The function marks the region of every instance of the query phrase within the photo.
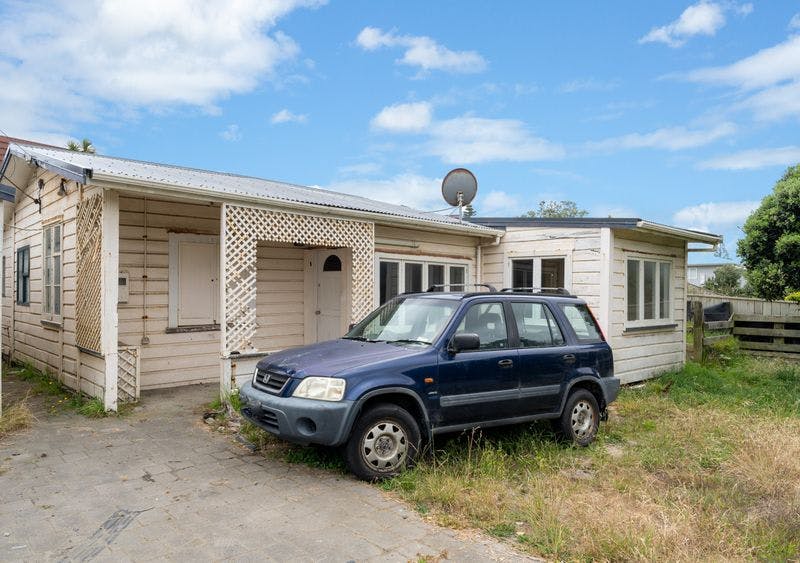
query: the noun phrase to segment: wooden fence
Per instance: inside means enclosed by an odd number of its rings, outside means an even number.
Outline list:
[[[704,321],[702,301],[697,300],[692,302],[692,340],[691,353],[695,360],[702,361],[707,347],[732,336],[736,337],[740,349],[755,354],[800,358],[800,316],[739,314],[734,311],[728,320],[714,321]]]
[[[732,313],[740,315],[792,316],[800,316],[800,303],[788,301],[768,301],[754,298],[734,297],[696,292],[691,290],[687,293],[689,302],[700,301],[705,308],[725,302],[731,302]]]

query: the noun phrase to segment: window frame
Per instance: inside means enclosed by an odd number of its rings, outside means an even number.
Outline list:
[[[30,245],[26,244],[17,248],[15,251],[15,299],[16,305],[29,307],[30,305]],[[27,273],[23,273],[20,268],[20,255],[27,255]],[[21,287],[24,283],[25,292],[21,292]],[[26,299],[21,299],[21,293],[23,293]]]
[[[429,265],[444,266],[444,285],[450,284],[450,266],[464,267],[464,280],[466,285],[470,285],[470,271],[471,261],[464,259],[443,259],[433,256],[412,256],[400,254],[382,253],[375,253],[374,307],[381,306],[380,300],[380,262],[389,262],[398,264],[398,295],[405,293],[405,264],[418,264],[422,266],[422,291],[425,292],[430,287],[429,278]]]
[[[513,262],[529,260],[533,262],[533,287],[541,287],[542,283],[542,261],[560,259],[564,261],[564,288],[571,292],[572,290],[572,253],[568,252],[564,254],[528,255],[506,255],[506,262],[504,276],[504,287],[514,287],[513,280]]]
[[[671,326],[675,324],[675,268],[674,259],[655,258],[651,256],[636,254],[629,254],[625,256],[624,269],[624,302],[623,315],[625,329],[648,328],[654,328]],[[628,265],[629,261],[638,261],[638,267],[638,316],[636,320],[628,320],[628,314],[629,305],[628,300],[629,281]],[[645,261],[655,263],[654,288],[654,309],[653,318],[644,318],[645,297],[644,266]],[[661,275],[661,264],[669,264],[669,311],[666,317],[661,317],[661,304],[660,295]]]
[[[505,329],[506,337],[505,339],[506,345],[505,347],[480,348],[472,350],[464,350],[458,353],[487,352],[495,352],[500,351],[505,352],[519,349],[519,339],[515,327],[513,333],[510,320],[515,320],[509,306],[507,306],[508,300],[480,300],[468,304],[463,310],[460,317],[454,321],[454,328],[451,337],[451,339],[458,334],[469,334],[467,331],[459,332],[459,328],[462,323],[466,323],[466,319],[470,309],[474,307],[498,305],[501,311],[500,315]]]
[[[212,292],[217,300],[216,306],[217,322],[210,324],[180,324],[178,311],[180,300],[180,274],[179,261],[180,243],[185,242],[190,242],[216,245],[219,251],[220,239],[219,235],[210,235],[187,233],[174,233],[170,232],[168,236],[169,240],[168,269],[168,315],[167,332],[177,332],[194,329],[219,330],[220,326],[219,322],[221,314],[219,265],[221,260],[217,253],[217,269],[216,286]]]
[[[559,323],[555,313],[547,303],[543,301],[513,299],[508,301],[511,314],[513,318],[514,325],[514,329],[516,333],[517,347],[520,350],[544,350],[554,348],[559,348],[567,346],[567,338]],[[514,308],[514,305],[527,305],[529,304],[540,305],[547,318],[549,331],[551,336],[551,343],[546,346],[523,346],[523,337],[519,329],[519,321],[517,318],[517,312]],[[560,342],[554,341],[553,325],[560,338]]]
[[[44,222],[42,229],[42,295],[41,310],[42,320],[60,324],[63,317],[63,250],[64,226],[60,219],[49,222]],[[58,226],[59,251],[55,253],[55,230]],[[52,272],[50,283],[47,283],[47,272],[50,266],[52,260]],[[50,254],[45,243],[48,230],[50,234]],[[55,296],[58,295],[59,311],[55,312]],[[55,261],[58,257],[58,281],[55,274]]]

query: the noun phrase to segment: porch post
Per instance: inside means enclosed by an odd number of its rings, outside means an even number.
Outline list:
[[[104,405],[106,410],[117,411],[118,389],[118,303],[119,249],[119,195],[116,191],[106,190],[103,197],[101,254],[102,258],[101,293],[101,324],[102,328],[101,345],[105,360]]]
[[[225,274],[227,263],[227,234],[226,221],[228,210],[228,203],[222,203],[220,212],[219,267],[220,315],[220,397],[224,399],[230,395],[231,391],[231,376],[230,361],[228,357],[227,342],[227,324],[228,320],[227,301],[227,283]]]

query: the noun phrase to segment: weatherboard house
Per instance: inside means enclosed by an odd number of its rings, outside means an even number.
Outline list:
[[[51,373],[68,386],[103,399],[107,408],[138,397],[140,390],[218,381],[225,392],[251,375],[256,360],[273,351],[337,337],[376,306],[403,292],[419,291],[435,284],[489,283],[499,287],[563,287],[588,300],[614,350],[616,370],[625,382],[642,380],[683,363],[687,256],[690,242],[713,246],[722,240],[718,236],[670,227],[638,219],[474,219],[470,222],[340,193],[247,177],[116,158],[12,142],[0,165],[3,231],[2,274],[2,348],[4,355]]]

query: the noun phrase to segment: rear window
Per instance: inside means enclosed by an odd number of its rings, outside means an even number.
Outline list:
[[[603,341],[603,336],[598,326],[587,305],[583,304],[569,304],[565,303],[560,305],[567,319],[575,332],[577,339],[581,342],[596,342]]]

